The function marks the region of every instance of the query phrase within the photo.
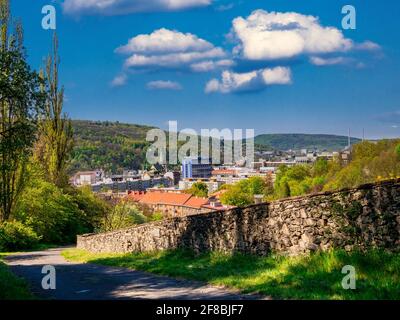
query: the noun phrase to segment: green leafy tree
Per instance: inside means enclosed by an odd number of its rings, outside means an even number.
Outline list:
[[[129,201],[125,201],[123,200],[114,206],[113,210],[110,211],[103,219],[101,231],[106,232],[112,231],[135,225],[144,223],[149,221],[150,219],[143,214],[138,208],[137,206]]]
[[[267,180],[260,177],[250,177],[250,178],[242,180],[237,183],[233,185],[226,185],[225,189],[227,190],[221,197],[221,201],[223,204],[242,207],[243,206],[249,205],[254,203],[254,195],[266,195],[268,190],[271,186],[267,186]]]
[[[69,195],[72,196],[72,200],[76,205],[81,212],[82,212],[84,224],[90,232],[100,230],[104,218],[112,209],[112,204],[106,201],[99,197],[92,191],[90,186],[82,186],[84,187],[77,188],[71,187],[66,190]]]
[[[399,143],[396,147],[396,153],[399,160],[400,158],[400,145]]]
[[[44,96],[40,89],[41,85],[40,77],[36,72],[32,71],[27,63],[23,45],[23,33],[21,24],[17,23],[15,28],[11,27],[13,20],[10,14],[9,0],[0,0],[0,21],[1,25],[0,44],[0,222],[8,220],[12,214],[25,187],[27,176],[27,166],[36,136],[38,115],[43,111]]]
[[[32,229],[37,235],[41,237],[44,243],[62,244],[66,244],[74,242],[77,234],[92,232],[93,228],[90,224],[90,220],[86,217],[87,213],[79,208],[77,204],[77,200],[72,196],[63,192],[64,191],[52,183],[45,181],[41,179],[33,178],[20,200],[15,215],[16,219]]]
[[[201,197],[207,197],[208,195],[208,188],[206,184],[202,182],[196,182],[187,190],[185,191],[188,193],[194,195],[192,196]]]
[[[254,203],[254,199],[252,195],[243,191],[239,185],[233,185],[228,188],[227,188],[225,193],[222,194],[220,199],[223,204],[241,207],[249,205],[253,203]]]
[[[291,195],[291,190],[288,182],[286,181],[284,181],[281,188],[281,197],[283,198],[290,197]]]
[[[45,78],[47,99],[44,117],[40,123],[40,135],[35,154],[38,161],[42,166],[49,180],[58,186],[63,187],[67,185],[68,181],[66,170],[69,158],[74,145],[74,141],[72,124],[65,113],[63,113],[64,92],[64,88],[59,89],[58,73],[60,60],[58,56],[58,40],[56,35],[54,35],[53,44],[53,56],[49,56],[47,60],[45,73],[41,75]]]

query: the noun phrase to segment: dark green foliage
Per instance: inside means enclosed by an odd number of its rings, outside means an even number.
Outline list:
[[[112,209],[112,204],[107,202],[99,197],[91,190],[90,186],[86,186],[79,188],[70,188],[67,192],[72,198],[72,200],[82,214],[83,222],[87,231],[92,232],[101,229],[102,222],[104,218]]]
[[[2,262],[2,254],[0,254],[0,301],[5,300],[29,300],[34,298],[26,281],[16,276],[11,272],[6,264]]]
[[[40,241],[40,237],[34,232],[32,228],[28,227],[17,221],[7,221],[0,225],[0,251],[14,251],[31,249],[35,247],[38,243]]]
[[[27,63],[22,42],[22,26],[18,24],[14,29],[10,26],[14,24],[9,11],[9,1],[0,1],[0,24],[1,28],[0,43],[0,222],[8,220],[16,206],[20,195],[25,188],[26,168],[36,136],[38,115],[42,112],[44,105],[44,95],[41,89],[42,82],[38,74],[32,70]]]
[[[208,195],[208,188],[206,184],[202,182],[197,182],[193,184],[192,187],[187,190],[186,189],[186,193],[192,194],[193,196],[200,197],[207,197]]]
[[[82,170],[86,170],[102,168],[108,171],[121,173],[124,169],[142,169],[145,164],[146,153],[147,147],[151,144],[145,141],[146,137],[147,131],[154,128],[151,127],[118,123],[94,121],[86,121],[74,120],[72,123],[74,131],[76,144],[72,154],[72,160],[69,169],[70,173]]]
[[[53,184],[38,178],[34,178],[31,182],[26,191],[21,198],[20,204],[17,208],[15,217],[25,225],[31,227],[41,238],[43,243],[60,244],[67,244],[74,243],[78,234],[88,233],[92,232],[99,227],[101,220],[108,210],[108,206],[101,200],[95,197],[90,191],[86,190],[73,189],[68,191],[64,191]]]
[[[400,159],[400,144],[398,144],[396,148],[396,153],[398,158]]]

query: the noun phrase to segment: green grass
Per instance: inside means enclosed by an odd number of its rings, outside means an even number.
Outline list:
[[[187,251],[168,251],[152,253],[122,254],[94,254],[81,250],[71,249],[63,252],[63,256],[68,260],[86,263],[92,263],[111,266],[117,266],[146,271],[173,277],[204,281],[214,285],[220,285],[238,289],[245,293],[258,293],[280,299],[400,299],[400,254],[392,254],[379,251],[371,251],[366,253],[356,252],[348,253],[341,250],[313,254],[309,256],[290,257],[278,256],[259,257],[239,254],[229,255],[215,252],[198,255]],[[356,269],[357,275],[356,290],[346,290],[342,288],[341,281],[344,276],[341,272],[344,265],[353,265]]]
[[[31,292],[28,283],[23,279],[13,274],[3,260],[7,256],[13,254],[18,254],[18,252],[0,252],[0,300],[28,300],[37,299]],[[51,244],[38,244],[29,251],[39,251],[58,247],[57,245]]]
[[[16,276],[10,271],[7,265],[3,262],[3,258],[11,253],[0,253],[0,300],[30,300],[35,298],[30,291],[27,283],[23,279]]]

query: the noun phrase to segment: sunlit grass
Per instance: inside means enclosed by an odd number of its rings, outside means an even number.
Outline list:
[[[280,299],[400,299],[400,254],[392,254],[379,251],[370,251],[366,253],[356,252],[348,253],[341,250],[315,253],[309,256],[288,257],[271,255],[266,257],[259,257],[239,254],[231,255],[215,252],[198,255],[188,251],[169,251],[149,253],[125,254],[94,254],[75,249],[63,251],[63,256],[69,260],[130,268],[180,278],[204,281],[216,285],[221,285],[238,289],[245,293],[258,293]],[[342,288],[341,282],[344,276],[341,272],[344,265],[351,265],[355,267],[357,274],[356,290],[346,290]]]

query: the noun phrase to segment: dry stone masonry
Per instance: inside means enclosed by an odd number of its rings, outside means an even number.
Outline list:
[[[152,251],[181,248],[187,248],[200,252],[212,250],[227,252],[239,252],[263,255],[272,252],[291,254],[299,254],[317,250],[326,250],[333,247],[349,250],[355,249],[384,248],[393,251],[399,251],[400,245],[400,179],[373,184],[364,185],[356,189],[350,189],[337,192],[329,192],[288,199],[220,212],[214,212],[170,219],[138,226],[103,234],[93,234],[78,236],[77,247],[98,253],[103,252],[123,253]]]

